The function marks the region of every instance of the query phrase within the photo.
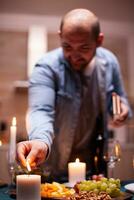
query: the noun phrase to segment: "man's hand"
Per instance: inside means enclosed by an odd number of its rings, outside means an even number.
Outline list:
[[[110,120],[110,125],[112,125],[114,127],[119,127],[123,125],[125,125],[126,122],[128,117],[129,109],[128,111],[128,106],[126,105],[122,102],[120,103],[121,107],[121,113],[117,115],[113,116],[113,118],[111,122]]]
[[[35,167],[39,165],[45,161],[48,150],[48,146],[42,141],[36,140],[32,140],[30,141],[24,141],[17,144],[17,158],[22,165],[25,166],[26,166],[26,160],[28,160],[31,167]]]

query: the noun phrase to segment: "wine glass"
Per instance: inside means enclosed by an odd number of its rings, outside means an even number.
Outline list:
[[[16,158],[15,160],[16,156],[15,152],[17,151],[15,151],[10,148],[9,147],[8,158],[8,168],[11,179],[10,182],[10,186],[11,188],[14,187],[15,183],[14,184],[15,171],[17,163],[16,162]]]
[[[108,153],[102,157],[104,158],[104,159],[107,163],[109,174],[109,178],[114,178],[114,170],[117,162],[119,162],[121,158],[121,147],[119,141],[115,140],[111,140],[110,144],[109,145]]]

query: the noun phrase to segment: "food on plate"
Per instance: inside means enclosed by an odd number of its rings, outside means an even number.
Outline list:
[[[111,197],[105,192],[101,192],[98,194],[94,193],[96,192],[93,192],[89,191],[91,192],[82,191],[76,194],[71,195],[68,199],[71,200],[111,200]]]
[[[41,196],[44,197],[50,197],[57,198],[68,197],[75,193],[75,190],[74,189],[70,189],[68,188],[63,184],[61,184],[57,182],[53,182],[51,183],[47,183],[41,184]]]
[[[110,195],[110,197],[117,197],[121,195],[120,184],[120,179],[109,178],[109,179],[104,177],[102,178],[100,178],[102,179],[98,181],[94,180],[87,180],[81,181],[81,182],[76,184],[74,187],[75,190],[78,194],[81,191],[92,191],[97,194],[101,193],[99,192],[104,192]]]

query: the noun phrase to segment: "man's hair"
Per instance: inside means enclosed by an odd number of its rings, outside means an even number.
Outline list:
[[[92,23],[90,24],[91,28],[91,33],[94,39],[97,40],[98,37],[101,31],[100,24],[98,19],[94,14],[94,17]],[[62,34],[64,23],[65,25],[66,17],[67,16],[64,16],[61,21],[60,26],[60,30]]]

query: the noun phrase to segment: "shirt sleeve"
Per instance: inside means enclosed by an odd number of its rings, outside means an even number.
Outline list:
[[[35,139],[43,141],[47,144],[49,148],[49,153],[51,149],[51,145],[54,137],[54,130],[53,125],[55,113],[55,84],[53,71],[51,70],[49,66],[36,65],[34,69],[33,73],[30,79],[29,94],[29,100],[28,121],[28,132],[29,138],[30,140]]]
[[[126,92],[124,87],[122,75],[119,63],[117,59],[115,58],[114,57],[113,68],[113,80],[114,92],[115,92],[121,97],[121,101],[128,106],[129,110],[129,117],[133,116],[132,115],[132,112],[129,104]]]

